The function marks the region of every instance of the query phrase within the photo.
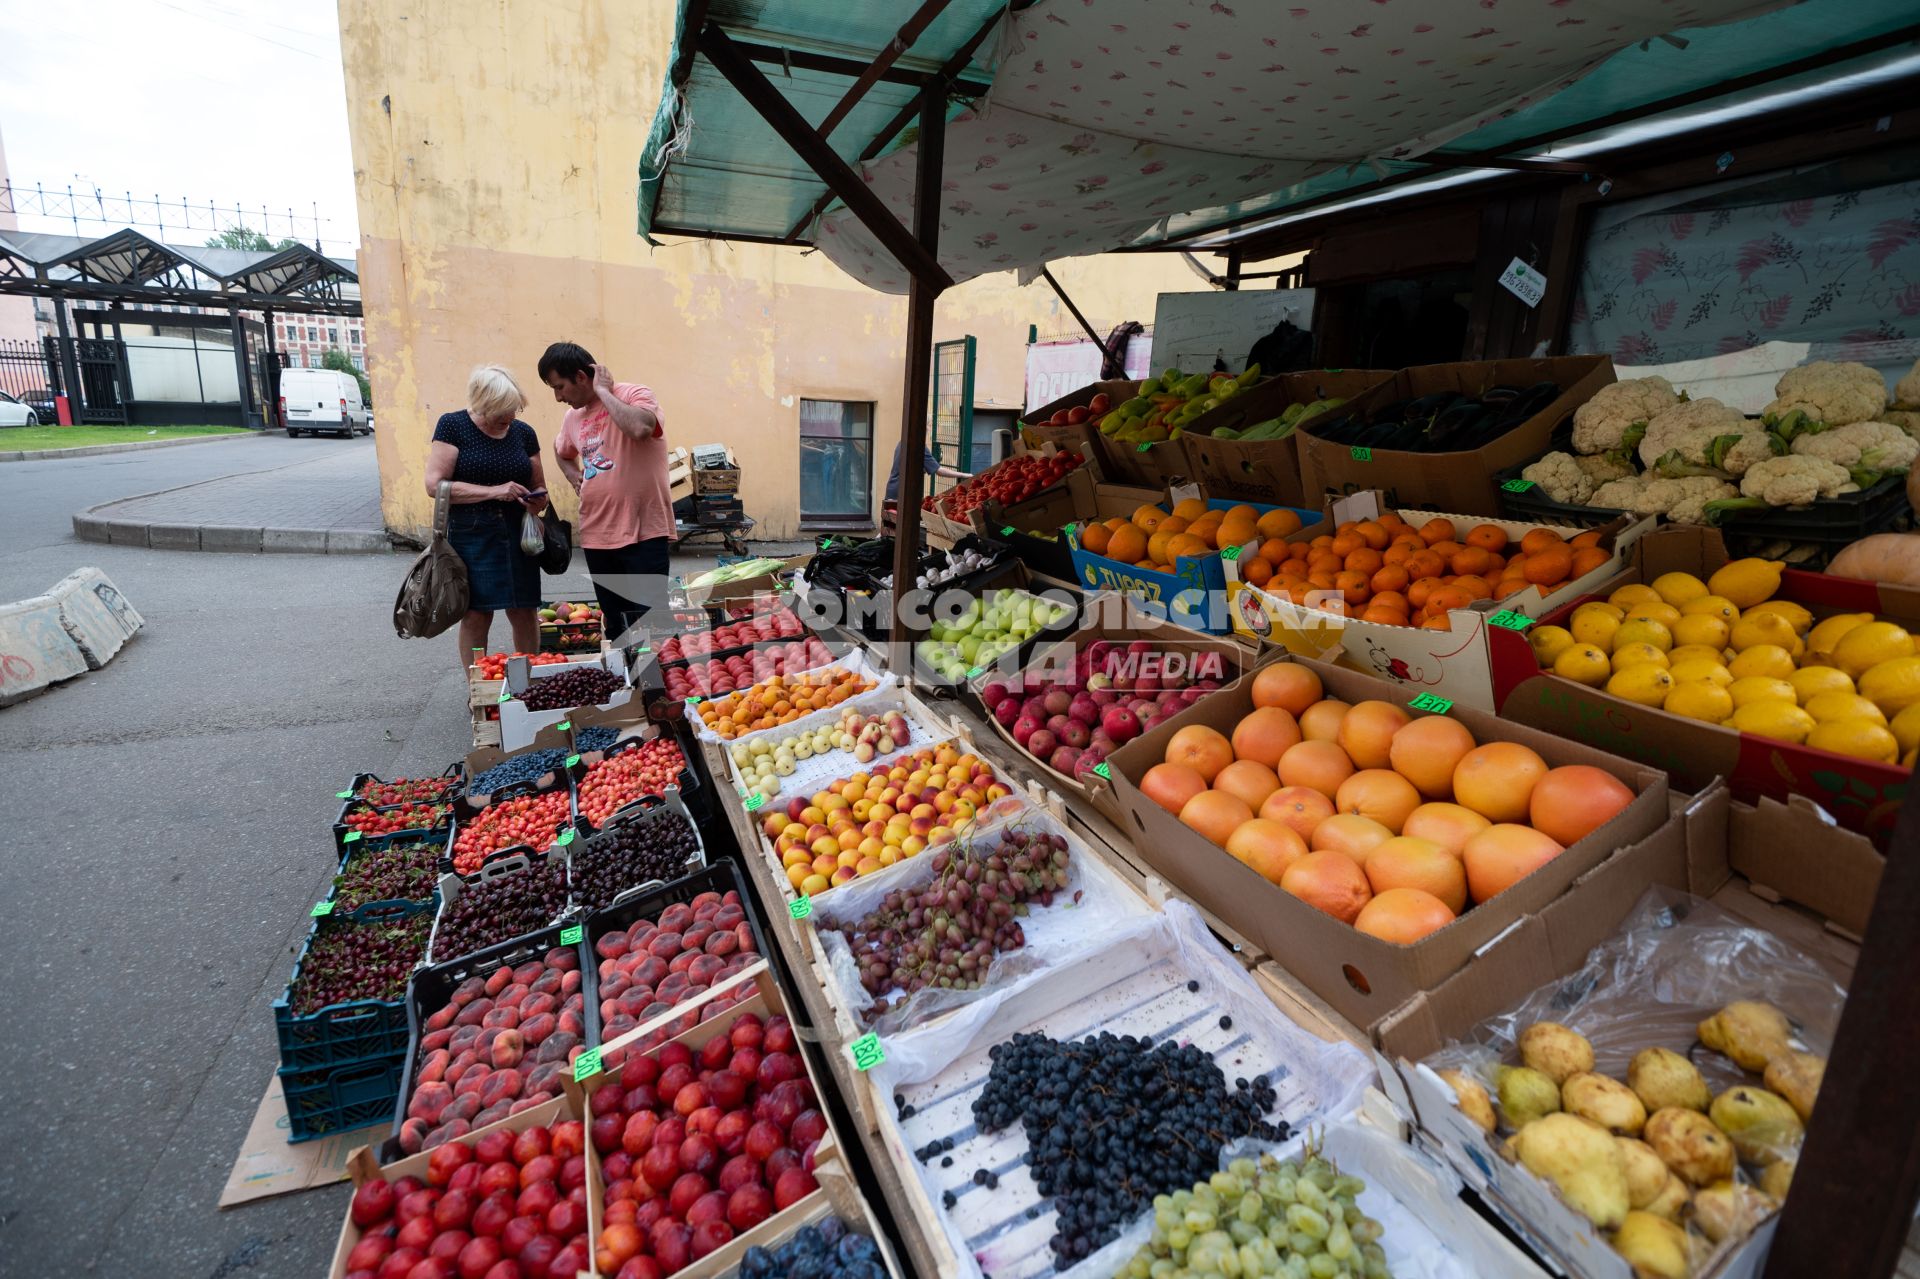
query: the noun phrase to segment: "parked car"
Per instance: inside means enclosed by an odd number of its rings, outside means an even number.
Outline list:
[[[17,398],[35,413],[41,424],[52,424],[58,422],[58,416],[54,393],[45,386],[21,394]]]
[[[279,405],[281,424],[292,439],[307,434],[329,433],[349,437],[355,434],[371,434],[371,416],[364,403],[357,378],[338,370],[315,368],[289,368],[281,371]]]
[[[35,410],[6,392],[0,392],[0,427],[37,426],[40,420]]]

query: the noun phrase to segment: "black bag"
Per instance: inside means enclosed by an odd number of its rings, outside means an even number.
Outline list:
[[[411,565],[396,598],[392,617],[397,634],[403,638],[423,638],[439,635],[457,623],[468,611],[470,588],[466,566],[448,540],[447,531],[451,484],[444,482],[438,485],[430,544]]]
[[[572,527],[569,523],[559,518],[550,509],[541,517],[543,526],[543,548],[537,560],[543,572],[557,576],[566,574],[569,569],[573,550]]]

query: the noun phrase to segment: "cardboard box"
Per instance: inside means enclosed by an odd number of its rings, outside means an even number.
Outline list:
[[[1526,386],[1551,379],[1561,387],[1561,394],[1542,412],[1488,445],[1470,451],[1427,453],[1353,447],[1318,438],[1311,427],[1295,431],[1305,500],[1311,504],[1324,493],[1342,494],[1370,489],[1385,490],[1394,504],[1419,505],[1492,517],[1500,511],[1494,473],[1531,461],[1547,451],[1553,431],[1601,387],[1615,380],[1611,359],[1605,356],[1567,356],[1544,359],[1521,359],[1429,365],[1404,370],[1349,402],[1348,408],[1359,414],[1400,400],[1448,391],[1476,394],[1498,385]]]
[[[1161,761],[1171,736],[1187,724],[1206,724],[1227,734],[1252,708],[1250,673],[1123,747],[1110,758],[1112,781],[1140,857],[1187,895],[1272,956],[1283,967],[1357,1026],[1369,1028],[1420,991],[1431,989],[1466,964],[1477,950],[1525,915],[1560,896],[1576,878],[1624,846],[1649,836],[1668,820],[1666,778],[1656,771],[1459,705],[1447,712],[1466,726],[1478,742],[1516,741],[1538,752],[1550,765],[1589,764],[1616,775],[1636,793],[1634,801],[1611,821],[1493,899],[1472,907],[1448,926],[1409,946],[1394,945],[1360,932],[1289,895],[1186,826],[1139,792],[1138,783],[1149,767]],[[1303,661],[1320,676],[1328,696],[1352,703],[1373,699],[1405,706],[1421,693],[1357,673],[1284,655],[1275,660]]]
[[[1215,434],[1221,427],[1240,431],[1280,415],[1293,403],[1330,398],[1352,400],[1393,377],[1388,370],[1322,370],[1275,375],[1263,380],[1195,420],[1183,436],[1191,476],[1217,496],[1296,507],[1307,505],[1295,436],[1321,415],[1300,419],[1293,433],[1282,439],[1246,442],[1219,438]]]
[[[1727,778],[1735,798],[1748,802],[1764,797],[1782,801],[1797,793],[1818,802],[1844,826],[1886,843],[1911,780],[1911,770],[1761,737],[1643,705],[1537,670],[1499,700],[1501,715],[1663,769],[1679,787],[1697,791],[1717,776]],[[1818,617],[1838,612],[1871,612],[1920,631],[1920,590],[1787,569],[1777,598],[1801,602]],[[1638,540],[1635,571],[1606,585],[1607,589],[1632,581],[1650,581],[1668,571],[1685,571],[1705,579],[1730,558],[1717,530],[1696,526],[1669,526]],[[1561,624],[1581,600],[1574,600],[1541,620]]]
[[[532,666],[524,662],[510,660],[506,684],[498,704],[500,720],[500,745],[508,753],[517,752],[532,744],[539,730],[568,719],[573,707],[543,712],[531,710],[511,693],[524,691],[532,681],[549,677],[577,667],[564,665]],[[617,651],[599,653],[591,664],[600,666],[619,677],[625,686],[617,689],[602,706],[619,706],[632,697],[632,684],[624,654]]]
[[[1087,423],[1088,454],[1095,459],[1103,475],[1115,482],[1150,487],[1162,487],[1171,482],[1179,482],[1192,477],[1193,465],[1186,452],[1186,435],[1184,429],[1181,438],[1153,442],[1123,443],[1101,433],[1095,419]]]
[[[1067,524],[1129,516],[1141,506],[1166,502],[1166,490],[1117,484],[1105,481],[1086,464],[1068,473],[1061,484],[1009,507],[990,500],[973,513],[972,530],[1012,546],[1023,562],[1036,571],[1063,580],[1076,580],[1071,549],[1062,531]]]
[[[496,706],[505,687],[505,679],[492,680],[480,678],[478,666],[470,664],[467,669],[470,707],[478,708]],[[591,651],[567,655],[564,665],[594,664],[598,659],[596,654]]]
[[[1106,394],[1113,405],[1117,405],[1137,394],[1140,382],[1125,378],[1095,381],[1039,407],[1021,417],[1022,437],[1033,448],[1049,440],[1063,447],[1081,447],[1087,433],[1077,428],[1086,427],[1087,423],[1076,424],[1072,427],[1049,425],[1049,419],[1057,412],[1088,406],[1096,395]]]

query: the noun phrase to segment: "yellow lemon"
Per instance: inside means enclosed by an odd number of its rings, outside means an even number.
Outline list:
[[[1670,629],[1681,617],[1679,610],[1663,602],[1643,602],[1635,604],[1627,609],[1623,620],[1628,622],[1641,619],[1654,620]]]
[[[1819,659],[1822,664],[1831,664],[1831,655],[1841,639],[1851,630],[1875,620],[1871,613],[1838,614],[1825,619],[1813,626],[1806,636],[1809,660]]]
[[[1903,755],[1913,752],[1916,748],[1920,748],[1920,701],[1896,713],[1890,724],[1890,729],[1893,733]]]
[[[1833,648],[1834,664],[1858,681],[1868,670],[1880,664],[1914,656],[1914,639],[1906,629],[1893,622],[1875,620],[1849,630]]]
[[[1813,615],[1807,608],[1793,601],[1772,599],[1754,606],[1751,612],[1777,612],[1788,619],[1797,633],[1803,636],[1808,633],[1813,623]]]
[[[1728,687],[1736,708],[1760,701],[1779,701],[1797,707],[1797,702],[1792,685],[1783,679],[1761,676],[1752,676],[1736,679]]]
[[[1794,689],[1800,704],[1806,705],[1811,698],[1824,694],[1854,692],[1853,682],[1844,672],[1830,666],[1806,666],[1785,677]]]
[[[1803,643],[1786,618],[1776,613],[1749,612],[1744,614],[1731,626],[1730,643],[1734,649],[1742,651],[1758,645],[1776,645],[1790,655],[1803,650]]]
[[[1664,670],[1669,667],[1670,661],[1665,651],[1649,643],[1640,642],[1616,646],[1612,655],[1612,665],[1616,671],[1631,665],[1650,664]]]
[[[1796,671],[1792,657],[1786,649],[1773,644],[1756,644],[1739,652],[1729,665],[1728,669],[1736,679],[1751,676],[1767,676],[1786,680]]]
[[[1590,601],[1578,606],[1572,615],[1575,619],[1587,613],[1599,613],[1618,621],[1624,617],[1625,610],[1614,604],[1602,601]]]
[[[1746,558],[1730,562],[1712,574],[1708,581],[1709,592],[1725,597],[1743,611],[1772,597],[1779,590],[1781,573],[1785,563],[1755,558]]]
[[[1730,625],[1739,617],[1740,611],[1731,601],[1722,596],[1714,595],[1706,595],[1680,606],[1683,614],[1688,616],[1703,615],[1717,616]]]
[[[1605,612],[1577,612],[1571,619],[1571,633],[1577,642],[1595,647],[1604,653],[1611,652],[1614,646],[1615,635],[1621,624],[1618,618]]]
[[[1563,627],[1548,625],[1534,628],[1527,636],[1539,664],[1543,667],[1551,667],[1556,657],[1568,647],[1576,642],[1572,633]]]
[[[1900,753],[1896,738],[1884,723],[1876,720],[1855,718],[1830,720],[1816,724],[1806,738],[1806,744],[1815,748],[1864,759],[1891,764],[1896,761]]]
[[[1880,664],[1870,668],[1859,677],[1859,692],[1887,714],[1896,716],[1911,706],[1920,703],[1920,657],[1907,657]]]
[[[1676,645],[1700,645],[1710,647],[1716,650],[1726,647],[1730,638],[1730,625],[1723,618],[1710,614],[1684,615],[1669,627]]]
[[[1733,683],[1734,675],[1716,658],[1705,658],[1696,656],[1670,662],[1669,670],[1674,676],[1677,683],[1703,681],[1724,687]]]
[[[1614,591],[1608,598],[1608,602],[1624,610],[1638,603],[1663,603],[1657,591],[1647,585],[1635,583],[1622,586]]]
[[[1652,589],[1667,603],[1679,609],[1691,601],[1707,596],[1708,590],[1707,585],[1694,575],[1682,572],[1669,572],[1656,577],[1651,584]]]
[[[1740,731],[1796,744],[1804,741],[1816,726],[1816,721],[1804,710],[1788,701],[1766,700],[1737,706],[1726,723]]]
[[[1642,663],[1615,672],[1606,685],[1606,691],[1616,696],[1643,705],[1661,707],[1675,686],[1670,672],[1649,663]]]
[[[1621,623],[1614,637],[1615,650],[1634,644],[1649,644],[1665,652],[1673,648],[1674,638],[1668,627],[1660,621],[1648,618],[1631,617]]]
[[[1858,719],[1865,719],[1884,724],[1888,718],[1874,703],[1854,693],[1842,692],[1831,692],[1817,695],[1804,702],[1804,708],[1819,722]]]
[[[1663,709],[1676,715],[1717,724],[1728,718],[1734,711],[1732,700],[1725,687],[1708,680],[1678,680],[1664,700]]]
[[[1920,747],[1906,752],[1901,758],[1900,766],[1910,770],[1915,770],[1920,764]]]
[[[1594,645],[1575,643],[1562,649],[1551,666],[1554,673],[1594,688],[1604,684],[1612,672],[1607,654]]]
[[[1669,653],[1671,664],[1677,664],[1682,661],[1695,658],[1705,658],[1717,664],[1724,664],[1728,657],[1721,647],[1705,645],[1677,645]]]

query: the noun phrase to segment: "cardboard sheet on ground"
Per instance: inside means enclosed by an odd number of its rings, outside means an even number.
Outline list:
[[[345,1181],[347,1156],[357,1147],[379,1141],[390,1130],[390,1122],[371,1125],[296,1144],[287,1142],[289,1126],[278,1073],[272,1075],[217,1203],[222,1209],[261,1199]]]

